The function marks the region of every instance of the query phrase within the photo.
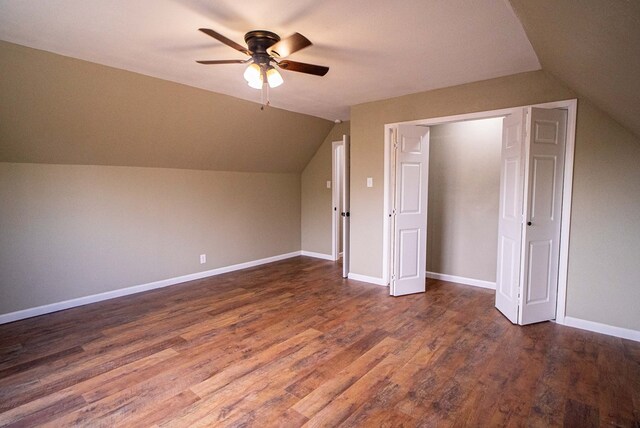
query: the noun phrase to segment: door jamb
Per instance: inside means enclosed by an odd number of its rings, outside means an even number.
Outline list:
[[[340,210],[336,209],[340,206],[340,190],[342,186],[342,182],[340,180],[340,170],[343,166],[338,164],[338,159],[336,155],[337,148],[345,143],[341,140],[332,142],[332,204],[331,208],[332,222],[332,249],[331,255],[333,261],[337,261],[340,257],[339,250],[339,239],[341,238],[339,235],[339,222],[341,221]],[[342,179],[344,179],[344,172],[342,175]],[[344,158],[342,160],[344,163]]]
[[[383,234],[383,253],[382,257],[383,279],[384,283],[389,285],[390,275],[389,269],[390,263],[390,223],[389,216],[392,205],[390,198],[391,192],[389,187],[390,183],[392,135],[395,128],[400,124],[410,124],[431,126],[460,121],[484,119],[509,115],[520,108],[533,107],[552,109],[561,108],[567,110],[567,130],[565,154],[565,167],[563,181],[563,193],[562,216],[560,239],[560,252],[556,315],[555,321],[560,324],[565,324],[570,227],[571,223],[572,193],[575,150],[575,139],[577,112],[577,98],[559,101],[508,108],[418,120],[385,124],[384,129],[384,181]]]

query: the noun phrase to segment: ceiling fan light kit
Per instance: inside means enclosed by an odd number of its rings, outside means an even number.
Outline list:
[[[284,81],[279,72],[271,65],[266,66],[261,66],[255,63],[251,63],[246,69],[244,73],[244,77],[250,87],[257,89],[261,89],[265,82],[264,76],[266,73],[266,82],[270,88],[274,88],[280,86]]]
[[[285,81],[274,65],[284,70],[320,76],[324,76],[328,71],[328,67],[281,59],[293,53],[312,45],[308,39],[297,32],[283,40],[275,33],[264,30],[256,30],[246,33],[244,38],[247,45],[247,48],[210,29],[200,28],[200,31],[236,50],[251,57],[246,60],[209,60],[196,62],[204,65],[250,63],[244,72],[244,77],[250,87],[262,90],[262,96],[263,104],[268,105],[268,89],[280,86]],[[266,104],[265,103],[265,90],[267,91]]]

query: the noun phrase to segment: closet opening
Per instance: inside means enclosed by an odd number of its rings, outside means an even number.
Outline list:
[[[471,285],[496,289],[496,307],[514,323],[523,324],[551,319],[564,320],[575,131],[576,99],[545,104],[385,125],[384,193],[383,278],[390,287],[390,294],[396,296],[424,291],[426,276]]]

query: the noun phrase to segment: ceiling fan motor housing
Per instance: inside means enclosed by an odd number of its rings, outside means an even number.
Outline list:
[[[244,38],[250,51],[253,53],[252,57],[257,64],[268,64],[272,58],[266,50],[282,39],[276,34],[272,32],[264,30],[256,30],[246,33]]]

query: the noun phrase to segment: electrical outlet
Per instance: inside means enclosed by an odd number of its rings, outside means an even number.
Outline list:
[[[201,254],[200,257],[200,264],[205,264],[206,262],[206,254]]]

